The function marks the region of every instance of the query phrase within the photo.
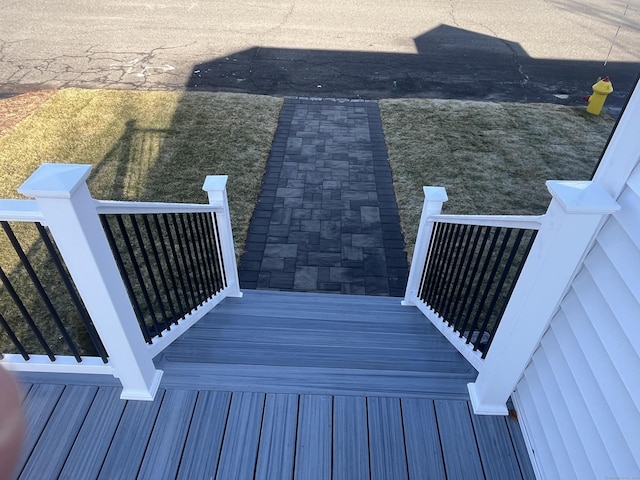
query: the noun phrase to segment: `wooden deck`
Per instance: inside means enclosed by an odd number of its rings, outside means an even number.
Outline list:
[[[401,306],[396,298],[247,291],[243,299],[227,299],[157,358],[157,365],[165,371],[162,387],[154,402],[129,402],[118,400],[119,389],[113,379],[103,377],[35,374],[23,375],[28,436],[19,473],[21,479],[59,478],[78,479],[106,478],[263,479],[478,479],[505,480],[534,478],[518,424],[509,418],[473,416],[467,398],[466,383],[475,379],[475,372],[415,308]]]

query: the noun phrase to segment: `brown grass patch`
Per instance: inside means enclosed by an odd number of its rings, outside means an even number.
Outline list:
[[[423,202],[422,185],[445,186],[450,200],[443,207],[444,213],[463,214],[540,214],[545,212],[550,198],[545,186],[545,180],[584,180],[590,178],[613,127],[614,121],[606,116],[598,117],[586,113],[585,109],[546,104],[491,103],[449,100],[404,99],[380,101],[380,106],[407,250],[411,256]]]

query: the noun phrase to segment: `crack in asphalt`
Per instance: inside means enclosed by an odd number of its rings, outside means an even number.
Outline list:
[[[524,66],[521,61],[517,51],[510,42],[500,37],[497,32],[482,23],[472,22],[489,32],[494,38],[502,43],[510,50],[513,61],[521,78],[520,85],[524,88],[531,78],[526,74]],[[459,28],[464,29],[465,27],[458,22],[455,14],[456,2],[455,0],[451,0],[449,3],[450,8],[449,11],[449,15],[454,25]]]
[[[9,89],[9,84],[20,84],[24,86],[50,87],[63,88],[73,86],[91,87],[96,86],[104,88],[122,86],[133,88],[170,88],[184,83],[184,73],[178,74],[175,67],[158,59],[161,53],[186,47],[192,44],[173,46],[160,46],[147,51],[116,51],[100,50],[98,45],[92,45],[81,54],[67,54],[46,58],[24,58],[16,61],[8,58],[8,49],[11,43],[0,39],[0,64],[2,68],[0,83],[0,91]]]

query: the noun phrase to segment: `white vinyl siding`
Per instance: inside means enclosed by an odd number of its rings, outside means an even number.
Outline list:
[[[636,166],[617,200],[622,209],[608,218],[569,289],[513,395],[540,477],[547,479],[575,479],[640,478],[640,361],[640,230],[640,167]]]

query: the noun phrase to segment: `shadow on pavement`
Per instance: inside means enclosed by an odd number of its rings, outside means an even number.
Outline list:
[[[195,66],[187,85],[191,90],[238,92],[282,96],[302,96],[332,98],[361,98],[368,99],[414,97],[496,101],[539,102],[575,105],[584,103],[583,97],[592,93],[591,86],[601,76],[607,75],[611,77],[615,90],[606,103],[614,112],[621,108],[640,69],[640,63],[609,63],[604,69],[601,61],[579,61],[532,58],[516,43],[442,24],[415,39],[417,54],[407,54],[268,48],[254,47],[224,58],[219,58]]]

